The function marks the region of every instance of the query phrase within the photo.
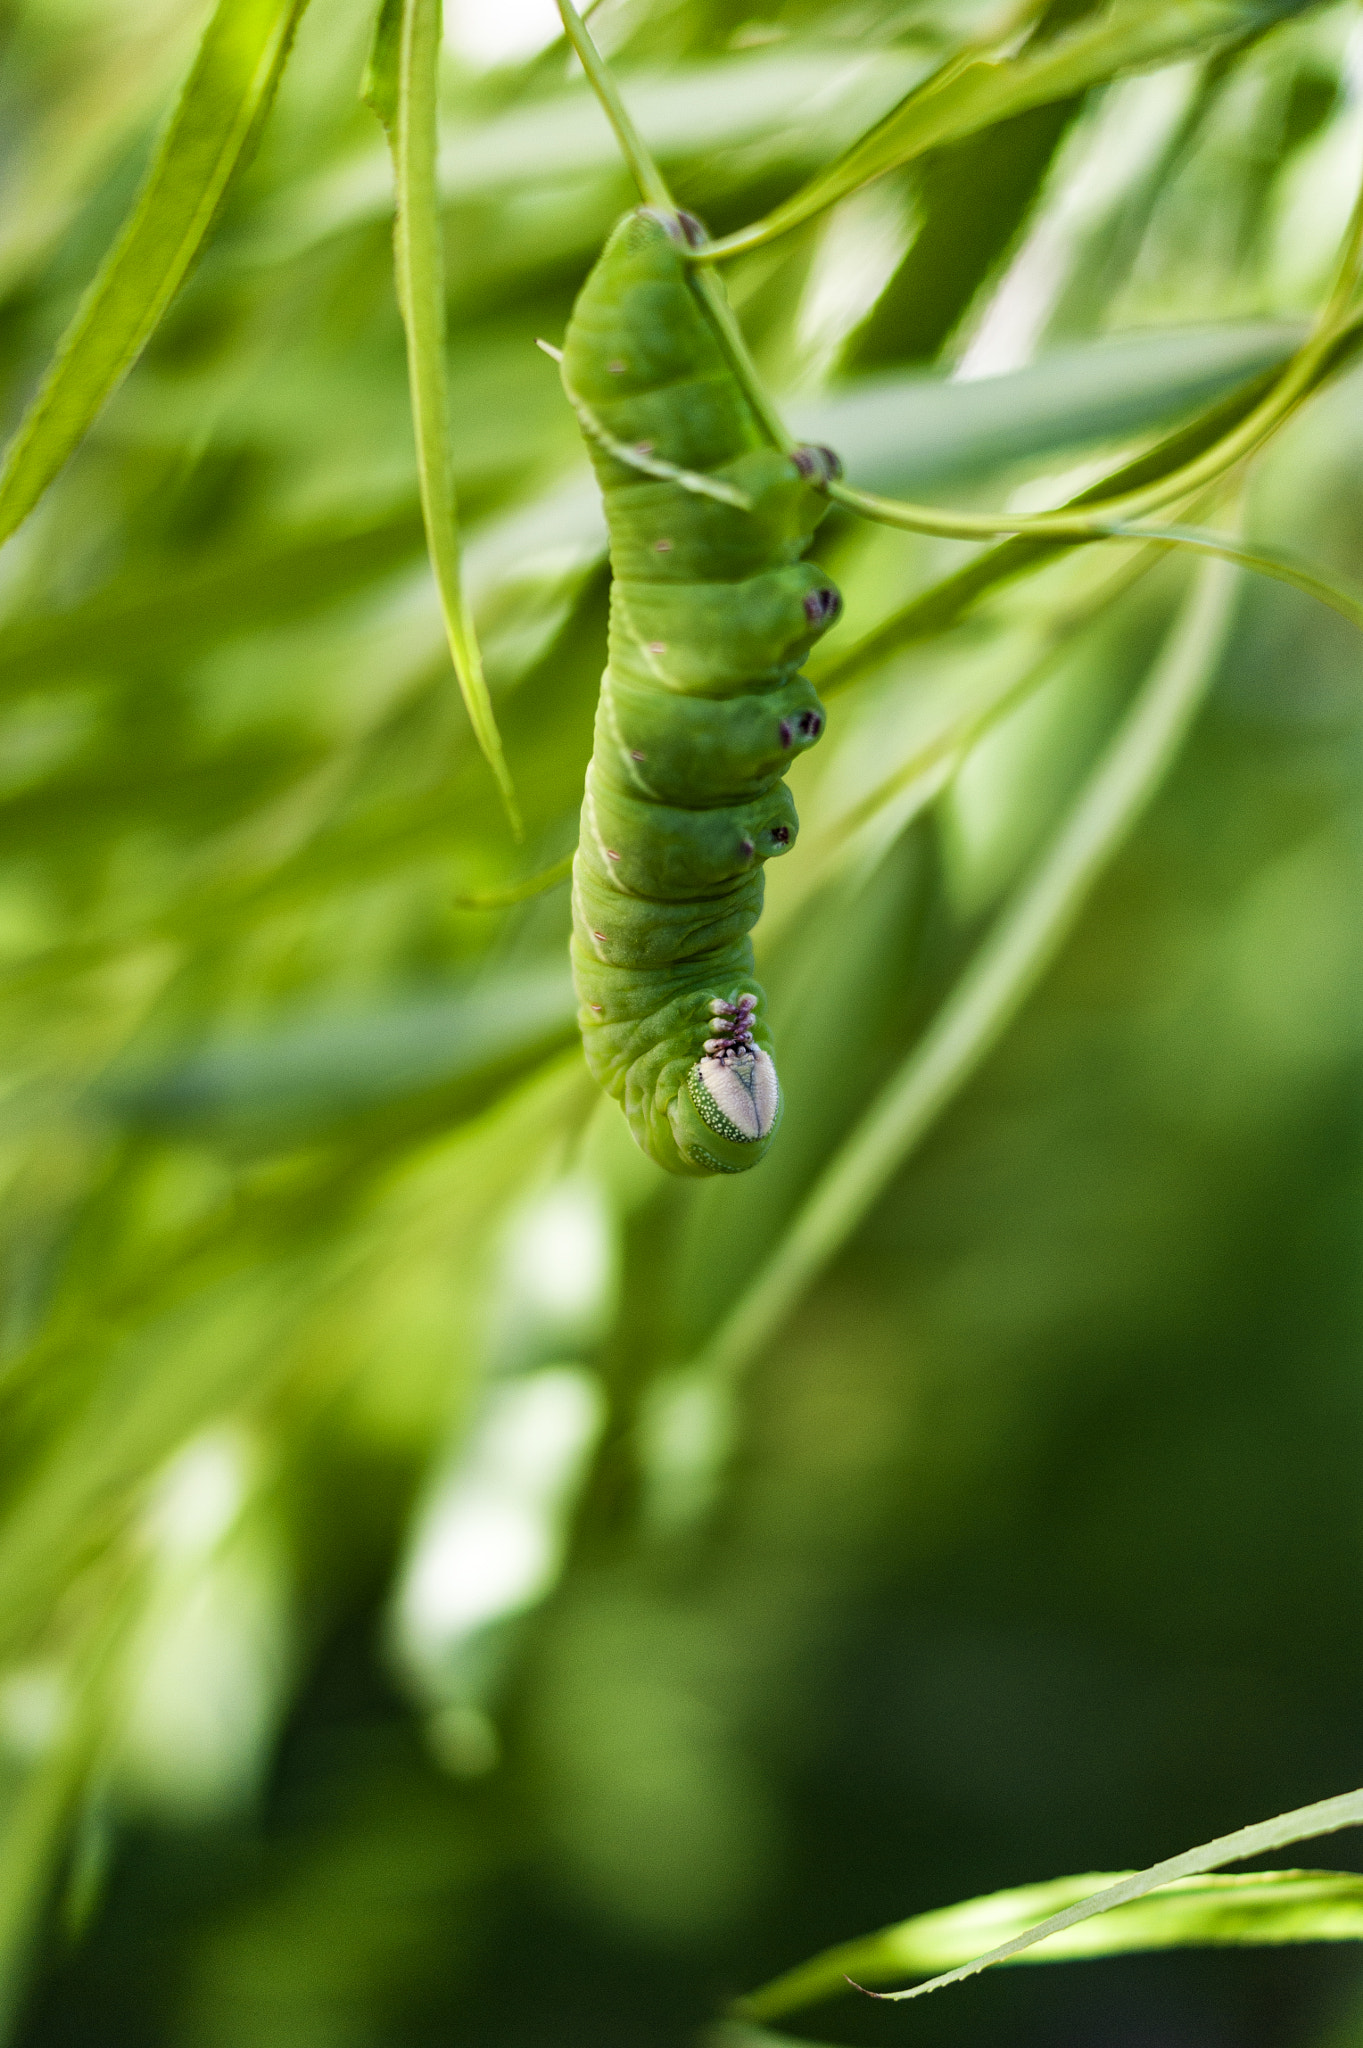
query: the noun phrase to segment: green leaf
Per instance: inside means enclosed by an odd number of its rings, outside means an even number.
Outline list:
[[[970,478],[1013,463],[1155,430],[1194,408],[1218,402],[1233,387],[1283,363],[1304,340],[1304,327],[1274,322],[1238,322],[1143,331],[1056,349],[1016,372],[962,382],[920,372],[884,374],[848,382],[817,399],[791,406],[792,424],[802,439],[835,446],[847,474],[868,490],[904,490],[953,478]]]
[[[494,775],[516,839],[524,836],[520,813],[487,688],[474,621],[463,582],[458,514],[453,478],[446,353],[445,275],[438,183],[438,69],[442,29],[441,0],[383,0],[365,83],[365,97],[385,127],[392,154],[397,203],[394,233],[395,283],[407,337],[408,367],[423,517],[454,669],[478,743]]]
[[[905,1953],[915,1948],[911,1930],[928,1923],[924,1952],[933,1958],[927,1963],[904,1962],[901,1968],[938,1967],[974,1936],[1005,1933],[996,1944],[904,1991],[877,1994],[893,2001],[918,1997],[1021,1955],[1044,1941],[1054,1959],[1217,1941],[1248,1942],[1358,1939],[1363,1933],[1363,1878],[1347,1873],[1272,1872],[1211,1886],[1194,1882],[1220,1866],[1363,1823],[1362,1790],[1337,1796],[1239,1830],[1137,1872],[1111,1878],[1079,1877],[982,1899],[890,1929],[865,1944],[849,1944],[776,1981],[741,2003],[741,2013],[754,2018],[785,2012],[825,1994],[836,1978],[851,1975],[847,1958],[856,1947],[876,1969],[876,1945],[902,1940]],[[1101,1930],[1078,1932],[1082,1924],[1102,1915],[1116,1914],[1177,1886],[1174,1901],[1142,1904],[1127,1922],[1116,1917],[1116,1934],[1109,1942]],[[1052,1912],[1019,1930],[1004,1933],[1010,1922],[1049,1902]],[[1243,1894],[1240,1910],[1222,1897],[1228,1885]],[[1252,1903],[1256,1884],[1265,1886],[1258,1909]]]
[[[1177,524],[1164,527],[1137,524],[1111,527],[1109,537],[1157,542],[1209,554],[1284,583],[1328,606],[1363,632],[1363,591],[1343,584],[1281,550],[1254,544],[1246,545],[1236,539],[1194,527]]]
[[[1031,1963],[1079,1959],[1188,1946],[1276,1944],[1363,1939],[1363,1875],[1295,1870],[1186,1877],[1144,1897],[1135,1897],[1095,1918],[1075,1922],[1006,1960]],[[1008,1890],[915,1916],[866,1938],[837,1946],[773,1981],[740,2002],[743,2015],[760,2020],[783,2016],[858,1986],[879,1985],[907,1975],[941,1971],[971,1960],[983,1945],[1015,1940],[1044,1920],[1094,1896],[1130,1884],[1134,1873],[1088,1873]]]
[[[9,445],[0,474],[0,542],[9,537],[32,510],[137,359],[172,301],[206,240],[232,180],[249,158],[270,107],[306,0],[219,0],[180,99],[130,216],[65,334],[44,379]]]
[[[1013,58],[984,57],[949,65],[915,89],[836,161],[763,219],[710,245],[705,260],[721,258],[770,242],[880,176],[944,144],[954,142],[1026,110],[1072,96],[1130,70],[1170,63],[1206,50],[1301,9],[1307,0],[1280,0],[1259,6],[1238,0],[1119,0],[1064,37],[1031,43]]]
[[[711,163],[724,152],[744,152],[768,170],[773,163],[793,178],[841,147],[864,126],[868,115],[894,105],[925,73],[922,54],[895,48],[877,50],[872,65],[842,42],[814,48],[785,46],[710,62],[688,61],[624,73],[631,111],[655,158],[664,164]],[[443,140],[439,164],[444,205],[494,201],[520,189],[552,186],[566,207],[575,189],[589,195],[597,178],[608,179],[615,194],[620,163],[618,144],[590,89],[576,79],[563,90],[487,113]],[[391,209],[390,168],[377,153],[353,156],[266,201],[255,229],[268,256],[287,258],[314,242],[377,220]],[[595,200],[588,200],[593,237],[603,224]],[[553,233],[546,216],[541,233]]]
[[[916,592],[826,667],[814,663],[812,671],[824,696],[871,672],[895,652],[957,626],[983,598],[1007,583],[1083,543],[1022,533],[983,549],[961,567],[925,589]],[[1267,371],[1067,501],[1064,510],[1088,508],[1162,478],[1180,468],[1235,428],[1272,388],[1273,373]],[[1319,372],[1320,383],[1351,360],[1363,333],[1363,323],[1356,323],[1339,336]]]
[[[423,1093],[485,1089],[561,1044],[571,1033],[576,1008],[565,963],[551,966],[504,973],[477,986],[432,992],[369,1011],[338,1012],[284,1022],[277,1030],[111,1074],[97,1090],[101,1104],[135,1125],[185,1129],[230,1125],[272,1137],[321,1126]]]
[[[0,698],[66,674],[117,665],[118,660],[145,661],[150,650],[181,652],[228,632],[241,633],[306,618],[381,582],[419,559],[424,534],[417,505],[415,501],[345,527],[332,523],[253,537],[248,545],[205,552],[193,561],[139,567],[70,609],[8,617],[0,647]]]

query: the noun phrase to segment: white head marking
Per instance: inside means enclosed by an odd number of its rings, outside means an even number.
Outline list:
[[[700,1081],[719,1111],[744,1141],[754,1142],[767,1136],[773,1127],[780,1097],[774,1064],[764,1050],[755,1048],[726,1058],[707,1056],[699,1062]]]

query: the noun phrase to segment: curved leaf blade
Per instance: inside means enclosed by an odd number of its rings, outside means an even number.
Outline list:
[[[968,1961],[900,1992],[875,1994],[893,2001],[914,1998],[962,1980],[998,1962],[1008,1961],[1051,1936],[1145,1896],[1178,1879],[1198,1876],[1231,1862],[1270,1852],[1293,1843],[1363,1824],[1363,1790],[1356,1790],[1246,1827],[1151,1866],[1066,1907]]]
[[[1029,44],[1014,57],[983,56],[949,66],[909,94],[838,159],[760,221],[710,245],[704,253],[707,261],[765,244],[820,213],[869,182],[937,148],[1040,105],[1071,97],[1124,72],[1165,64],[1212,49],[1229,39],[1301,10],[1307,0],[1162,0],[1122,0],[1064,36]]]
[[[1234,538],[1199,528],[1178,524],[1158,527],[1135,523],[1113,525],[1107,537],[1152,542],[1208,554],[1285,584],[1329,607],[1363,632],[1363,590],[1343,584],[1282,550],[1257,544],[1245,544]]]
[[[252,152],[274,96],[307,0],[219,0],[171,119],[128,219],[58,346],[50,367],[9,444],[0,473],[0,543],[9,537],[30,513],[145,348],[208,237],[230,185]]]
[[[1263,1945],[1363,1939],[1363,1874],[1292,1870],[1185,1877],[1146,1897],[1133,1898],[1097,1918],[1076,1922],[1007,1960],[1034,1963],[1091,1958],[1188,1946]],[[871,1936],[832,1948],[744,1998],[737,2010],[758,2021],[787,2015],[857,1985],[873,1986],[910,1974],[940,1971],[970,1961],[983,1942],[1015,1939],[1049,1916],[1130,1882],[1135,1873],[1087,1873],[1007,1890],[915,1916]]]
[[[438,68],[442,28],[441,0],[386,0],[379,15],[364,95],[386,131],[392,155],[396,197],[394,256],[397,295],[406,333],[409,381],[423,516],[453,666],[475,735],[495,779],[515,838],[524,836],[519,809],[488,692],[473,616],[464,586],[460,531],[453,477],[446,351],[445,277],[438,175]]]

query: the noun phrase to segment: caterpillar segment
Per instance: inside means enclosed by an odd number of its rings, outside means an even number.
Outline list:
[[[824,709],[799,665],[842,608],[836,587],[802,555],[828,505],[822,488],[838,467],[829,450],[799,449],[790,457],[769,446],[690,280],[681,245],[699,232],[688,218],[642,208],[619,223],[575,304],[562,355],[564,386],[579,412],[605,501],[613,576],[609,640],[574,870],[572,957],[586,1057],[596,1079],[622,1103],[636,1141],[664,1169],[690,1176],[744,1172],[766,1153],[781,1118],[782,1097],[750,936],[763,908],[763,862],[790,851],[799,823],[783,774],[823,733]]]

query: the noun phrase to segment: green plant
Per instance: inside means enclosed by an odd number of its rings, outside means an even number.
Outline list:
[[[817,1585],[872,1586],[875,1546],[939,1540],[866,1475],[898,1429],[889,1331],[917,1329],[928,1384],[961,1313],[922,1263],[956,1196],[901,1170],[1022,1011],[1066,1045],[1065,974],[1110,972],[1135,1022],[1081,1100],[1131,1148],[1155,1081],[1172,1090],[1204,1041],[1235,1080],[1233,1164],[1173,1173],[1089,1272],[1033,1249],[979,1288],[1026,1354],[1037,1271],[1155,1326],[1168,1275],[1240,1329],[1202,1216],[1289,1155],[1304,1187],[1333,1185],[1303,1135],[1357,1048],[1349,1000],[1348,745],[1313,766],[1357,661],[1319,597],[1357,623],[1346,448],[1358,254],[1343,6],[766,7],[746,26],[703,4],[603,9],[609,77],[566,9],[649,204],[694,204],[715,232],[688,260],[731,367],[776,447],[829,442],[845,459],[825,530],[847,617],[810,666],[833,729],[795,775],[806,835],[776,876],[758,942],[790,1103],[781,1146],[742,1187],[665,1185],[586,1084],[574,1042],[564,882],[604,649],[604,538],[570,409],[542,357],[630,192],[608,129],[556,43],[500,69],[440,59],[439,7],[320,0],[311,10],[220,0],[192,55],[193,10],[14,9],[6,23],[18,116],[0,273],[11,441],[3,475],[7,867],[0,904],[10,1088],[0,1618],[8,1664],[0,1938],[12,2024],[44,2038],[22,1987],[61,1919],[98,1929],[105,1868],[146,1818],[210,1832],[249,1806],[319,1650],[359,1613],[445,1776],[394,1747],[359,1758],[254,1888],[181,1910],[178,1988],[144,1995],[159,2038],[397,2039],[508,1870],[540,1869],[645,1949],[739,1928],[763,1886],[762,1792],[741,1742],[837,1631]],[[1210,1899],[1228,1939],[1354,1938],[1344,1875],[1156,1895],[1141,1941],[1176,1944]],[[423,1561],[494,1493],[538,1562],[457,1614],[430,1605]],[[1020,1244],[1070,1185],[1060,1122],[1004,1213],[975,1188],[962,1241]],[[970,1463],[959,1389],[938,1403],[929,1503]],[[1290,745],[1229,738],[1232,691],[1278,707]],[[1182,753],[1197,796],[1122,851]],[[825,1369],[852,1390],[832,1422],[797,1393]],[[996,372],[949,382],[927,371],[941,349]],[[817,1476],[845,1436],[865,1463],[844,1483]],[[1186,1082],[1185,1116],[1212,1124],[1217,1087]],[[747,1620],[707,1592],[716,1576],[748,1586]],[[210,1671],[230,1673],[222,1726],[203,1705]],[[973,1388],[984,1415],[1009,1399],[1002,1370]],[[1042,1367],[1026,1375],[1028,1415],[1050,1412]],[[171,64],[187,81],[158,141]],[[935,1960],[969,1959],[959,1925]]]

